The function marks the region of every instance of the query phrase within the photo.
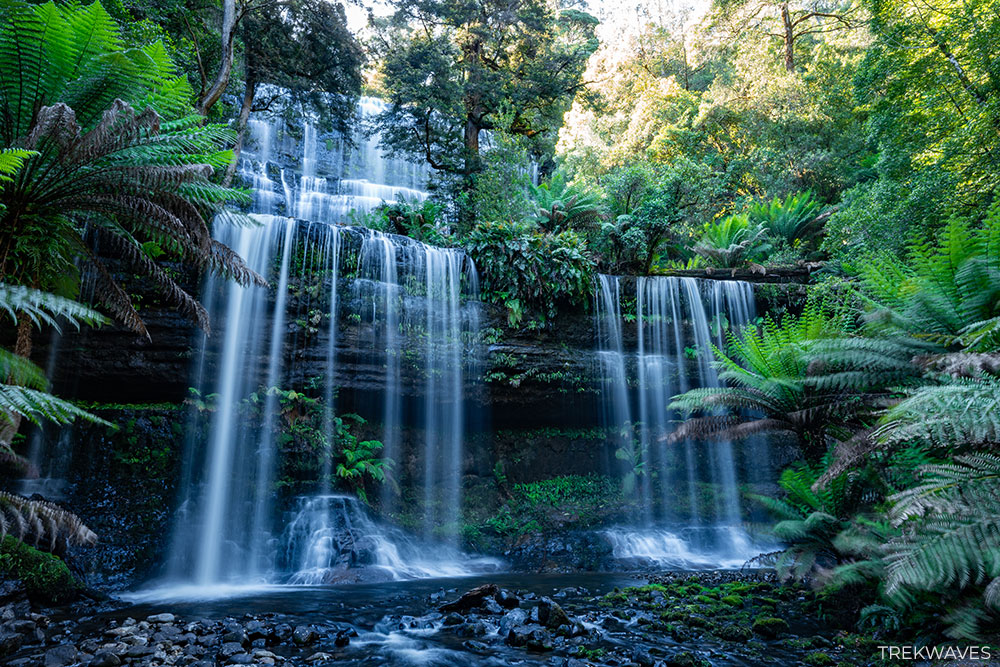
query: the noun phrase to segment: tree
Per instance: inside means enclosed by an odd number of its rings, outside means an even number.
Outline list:
[[[715,8],[725,21],[741,31],[748,29],[756,30],[781,41],[784,70],[790,74],[796,71],[795,44],[808,35],[820,35],[861,26],[858,8],[851,0],[806,0],[794,3],[790,0],[715,0]]]
[[[974,0],[958,3],[942,0],[891,0],[868,3],[873,41],[856,75],[858,107],[866,114],[866,134],[872,157],[870,175],[844,195],[845,205],[831,218],[826,246],[831,253],[850,258],[862,244],[902,254],[913,233],[932,234],[953,215],[979,217],[995,201],[1000,187],[1000,79],[996,67],[996,35],[1000,33],[1000,4],[994,0]]]
[[[495,128],[501,116],[511,113],[506,129],[513,134],[530,138],[535,157],[550,154],[563,116],[576,94],[585,84],[581,77],[588,58],[597,46],[595,35],[596,18],[577,10],[554,11],[544,0],[478,0],[462,3],[451,0],[397,0],[393,17],[379,23],[376,47],[381,57],[380,82],[390,103],[375,123],[389,152],[425,161],[435,170],[459,178],[464,190],[471,189],[474,174],[479,173],[481,132]]]
[[[241,22],[245,45],[244,90],[237,125],[241,138],[236,147],[238,157],[246,124],[251,112],[280,112],[293,110],[315,118],[318,124],[350,137],[351,122],[356,116],[358,98],[361,88],[361,68],[364,58],[361,48],[349,30],[343,6],[322,0],[276,0],[259,6],[248,13]],[[258,100],[259,84],[271,84],[269,94]]]

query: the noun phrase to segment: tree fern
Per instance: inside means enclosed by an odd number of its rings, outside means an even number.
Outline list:
[[[21,168],[0,190],[2,229],[0,233],[0,276],[9,281],[71,294],[78,259],[92,281],[96,298],[123,324],[142,334],[146,330],[127,293],[103,264],[110,258],[151,281],[166,301],[207,329],[205,309],[147,254],[142,245],[151,242],[198,270],[211,269],[245,283],[264,283],[237,255],[211,238],[208,221],[229,222],[235,218],[225,205],[250,201],[245,192],[220,187],[211,180],[212,173],[229,165],[233,154],[222,147],[233,140],[232,132],[222,126],[202,125],[203,119],[192,115],[185,78],[177,73],[161,43],[130,51],[120,43],[118,26],[97,1],[90,5],[31,5],[15,2],[0,7],[4,22],[0,30],[0,134],[5,144],[34,154],[20,155]]]
[[[37,548],[58,554],[63,554],[69,546],[91,546],[97,542],[97,535],[86,526],[76,515],[48,502],[28,499],[6,492],[0,491],[0,537],[10,535]]]
[[[885,547],[885,595],[896,605],[909,606],[920,593],[942,594],[949,609],[950,635],[971,639],[978,634],[980,622],[990,613],[1000,611],[996,604],[1000,573],[1000,456],[981,453],[957,457],[953,463],[927,466],[921,471],[922,483],[893,497],[889,518],[903,530],[901,536],[890,540]]]
[[[822,204],[814,199],[811,190],[789,195],[783,199],[776,198],[769,202],[762,202],[751,206],[747,214],[750,221],[761,226],[774,236],[792,246],[809,241],[821,231],[820,215],[824,208]]]

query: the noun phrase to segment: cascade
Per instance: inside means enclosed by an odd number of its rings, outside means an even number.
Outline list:
[[[469,358],[475,359],[473,335],[479,328],[478,286],[474,264],[459,250],[438,248],[366,228],[343,226],[352,211],[366,213],[383,202],[425,198],[426,169],[412,163],[384,158],[377,149],[378,137],[359,137],[353,146],[339,138],[322,138],[308,121],[295,136],[282,123],[252,118],[239,172],[254,188],[253,226],[217,225],[216,237],[244,257],[250,267],[269,281],[271,289],[208,278],[203,296],[215,333],[205,339],[195,363],[194,383],[209,411],[206,443],[190,438],[168,568],[169,579],[201,586],[260,583],[318,584],[349,580],[360,571],[375,579],[450,576],[497,565],[495,561],[467,559],[454,548],[461,507],[460,486]],[[420,425],[414,448],[423,473],[414,482],[425,505],[421,540],[375,522],[357,500],[331,491],[333,460],[325,456],[315,494],[293,498],[291,511],[275,498],[276,470],[280,452],[272,434],[282,416],[279,394],[266,388],[287,389],[288,378],[304,379],[297,360],[309,356],[322,360],[323,429],[332,437],[337,390],[338,345],[344,316],[358,322],[355,345],[368,350],[370,367],[385,369],[374,381],[381,389],[375,413],[382,424],[383,456],[399,461],[404,455],[402,437],[404,425]],[[420,339],[422,349],[405,363],[417,369],[404,374],[402,332]],[[251,396],[262,421],[256,427],[243,413]],[[360,115],[376,114],[382,103],[364,98]],[[300,334],[298,321],[314,325],[316,334]],[[382,507],[392,509],[396,497],[387,492]]]
[[[721,386],[713,361],[712,345],[723,347],[727,330],[738,330],[754,318],[753,289],[747,282],[667,277],[638,277],[628,295],[624,278],[599,275],[595,306],[604,417],[626,480],[626,491],[636,498],[629,528],[608,530],[615,557],[675,566],[739,564],[757,553],[741,527],[738,466],[730,441],[668,443],[668,437],[681,416],[667,409],[671,397],[694,388]],[[766,451],[756,443],[753,466],[766,469]],[[634,298],[634,318],[623,315],[623,303]],[[634,321],[634,333],[624,328],[627,319]]]

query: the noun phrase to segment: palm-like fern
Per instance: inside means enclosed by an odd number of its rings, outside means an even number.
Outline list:
[[[169,302],[207,328],[205,310],[148,255],[143,244],[151,242],[200,269],[210,267],[243,282],[261,281],[231,250],[212,239],[206,220],[224,211],[226,202],[247,200],[245,194],[215,185],[208,177],[232,159],[231,152],[220,148],[233,139],[229,131],[219,126],[202,126],[200,117],[187,116],[190,91],[159,43],[131,51],[121,45],[117,26],[98,1],[89,6],[49,4],[41,5],[6,4],[1,11],[4,22],[0,32],[0,138],[6,144],[35,154],[18,153],[24,165],[0,191],[3,229],[0,233],[0,272],[7,280],[35,286],[67,288],[62,279],[75,272],[75,261],[82,257],[91,268],[98,298],[123,324],[143,334],[146,330],[128,295],[111,276],[102,259],[110,257],[123,262],[132,272],[148,277]],[[140,113],[122,99],[136,103]]]
[[[911,245],[906,263],[888,256],[870,258],[860,268],[862,280],[884,323],[890,327],[947,346],[976,350],[990,350],[1000,346],[1000,206],[994,206],[980,226],[958,218],[951,219],[936,239]]]
[[[846,418],[856,406],[845,403],[843,389],[819,390],[810,377],[811,351],[819,342],[844,335],[847,326],[843,316],[827,312],[817,304],[811,304],[800,317],[787,316],[779,323],[767,318],[761,326],[749,326],[738,333],[730,333],[726,352],[716,349],[719,378],[729,385],[724,387],[695,389],[675,397],[669,407],[686,413],[703,412],[711,413],[684,421],[670,437],[674,441],[693,437],[735,439],[766,432],[785,432],[793,434],[815,454],[825,451],[824,434]]]
[[[599,195],[591,191],[569,184],[562,172],[556,172],[550,180],[537,186],[529,185],[530,194],[534,202],[534,210],[533,221],[547,230],[553,232],[569,228],[582,228],[596,223],[605,213]]]
[[[752,223],[762,226],[773,236],[793,246],[808,242],[817,236],[822,228],[820,216],[824,208],[822,204],[814,199],[812,191],[808,191],[790,195],[783,199],[776,198],[771,201],[754,204],[748,211],[747,216]]]
[[[0,421],[5,425],[13,419],[26,418],[37,425],[46,420],[62,424],[69,423],[78,418],[110,425],[73,404],[48,394],[48,381],[41,369],[27,359],[7,350],[0,349],[0,377],[4,378],[0,386]],[[105,319],[95,311],[71,300],[23,287],[0,284],[0,315],[5,314],[15,320],[19,312],[38,325],[44,323],[58,328],[62,320],[78,327],[80,323],[97,324]],[[0,442],[0,454],[9,467],[25,469],[26,463],[12,451],[6,442]]]
[[[904,607],[913,604],[919,595],[929,593],[948,607],[949,634],[961,638],[974,638],[978,635],[980,623],[988,617],[1000,614],[1000,456],[982,453],[957,457],[954,463],[924,467],[922,473],[923,483],[893,497],[890,518],[903,530],[902,535],[889,541],[885,547],[885,596],[895,604]]]
[[[751,261],[762,259],[771,248],[766,238],[767,228],[750,220],[746,214],[735,214],[707,224],[702,237],[692,250],[713,266],[731,268],[742,266]]]
[[[62,555],[69,546],[93,546],[97,541],[97,535],[92,531],[74,514],[46,501],[31,500],[6,492],[0,491],[0,538],[10,535],[39,549]]]

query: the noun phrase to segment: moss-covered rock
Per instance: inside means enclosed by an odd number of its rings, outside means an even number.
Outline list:
[[[8,535],[0,543],[0,571],[7,576],[21,580],[30,598],[43,603],[60,603],[74,599],[79,593],[81,586],[64,562],[54,555],[40,551]]]
[[[803,658],[803,663],[812,667],[828,667],[836,664],[835,660],[827,654],[822,652],[814,652],[807,655]]]
[[[775,617],[766,617],[762,616],[757,618],[753,621],[752,629],[754,633],[767,638],[775,638],[780,634],[788,631],[788,623],[783,619]]]

